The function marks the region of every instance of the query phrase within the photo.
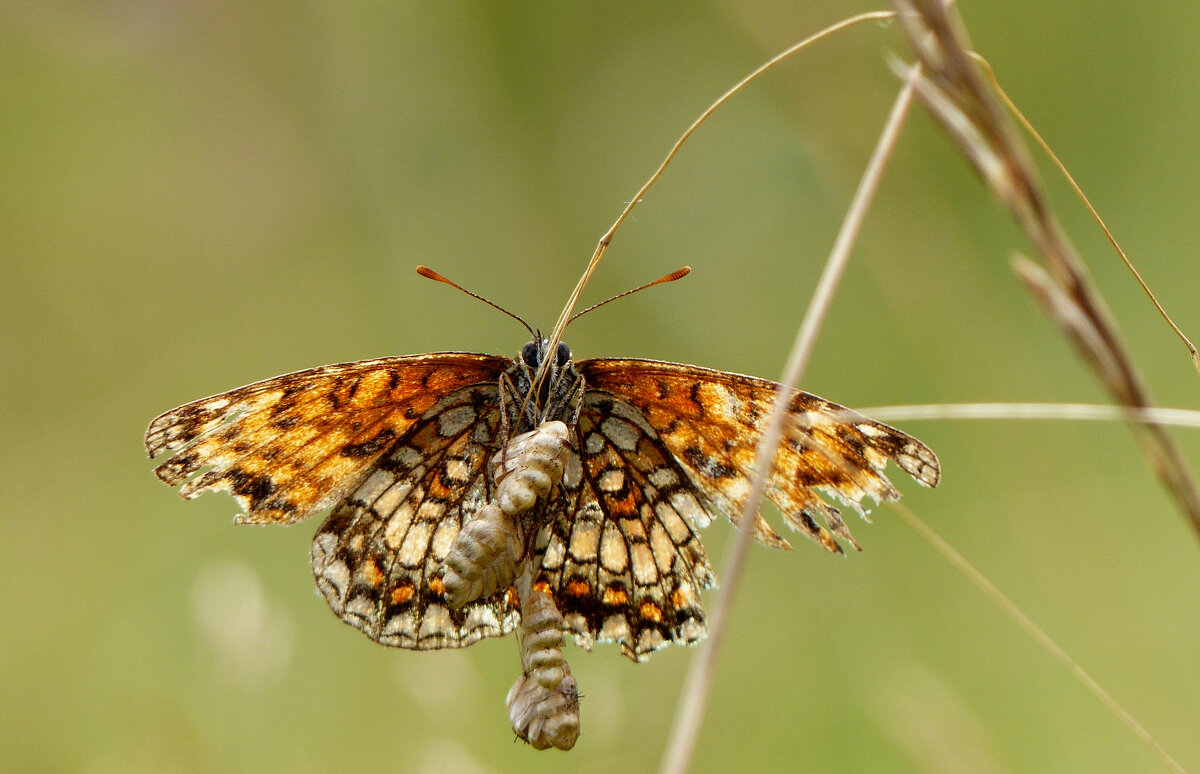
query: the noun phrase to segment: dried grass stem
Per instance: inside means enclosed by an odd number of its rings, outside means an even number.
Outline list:
[[[969,52],[968,39],[958,17],[938,0],[893,0],[901,30],[927,73],[916,85],[921,99],[996,195],[1009,209],[1044,263],[1044,268],[1021,258],[1013,266],[1044,312],[1064,332],[1096,376],[1121,406],[1136,410],[1152,408],[1152,399],[1112,316],[1082,262],[1056,220],[1019,133],[993,91],[980,74]],[[1200,494],[1173,439],[1162,425],[1150,421],[1136,424],[1139,439],[1153,468],[1200,539]]]

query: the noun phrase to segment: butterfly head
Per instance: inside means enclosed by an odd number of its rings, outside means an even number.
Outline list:
[[[538,335],[536,339],[526,343],[522,349],[521,356],[522,362],[535,372],[546,360],[548,352],[549,341]],[[553,365],[554,369],[561,369],[571,361],[571,353],[569,347],[563,342],[559,342],[555,352]]]
[[[573,365],[571,350],[561,341],[552,350],[548,340],[535,332],[535,338],[525,344],[506,378],[508,385],[504,401],[512,413],[509,426],[514,434],[532,429],[542,422],[557,419],[573,425],[581,402],[583,387],[581,377]]]

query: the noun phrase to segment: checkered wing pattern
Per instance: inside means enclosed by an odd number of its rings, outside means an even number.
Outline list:
[[[504,445],[500,391],[524,373],[521,360],[461,353],[442,353],[328,366],[266,380],[172,410],[152,421],[145,440],[151,456],[173,452],[154,472],[188,499],[206,491],[230,491],[244,509],[241,523],[292,523],[334,506],[314,539],[311,557],[317,585],[337,616],[382,644],[419,649],[461,647],[512,631],[520,621],[518,598],[510,587],[451,610],[445,596],[446,558],[462,526],[498,496],[487,459]],[[566,376],[582,376],[585,388],[560,481],[536,510],[535,585],[553,596],[569,633],[587,650],[594,641],[616,641],[627,656],[640,661],[667,642],[693,643],[705,635],[699,591],[716,583],[697,531],[719,513],[735,519],[748,493],[756,446],[778,388],[770,381],[692,366],[635,359],[597,359],[560,362]],[[912,437],[805,392],[790,397],[788,434],[777,455],[767,491],[791,527],[840,552],[839,538],[857,547],[838,510],[818,493],[863,512],[863,500],[894,500],[900,496],[883,473],[889,459],[925,486],[937,485],[940,470],[934,453]],[[759,515],[753,535],[768,546],[791,548]]]
[[[593,359],[576,364],[588,384],[588,405],[597,405],[606,393],[632,417],[624,420],[642,436],[652,435],[686,475],[672,487],[695,497],[700,506],[687,512],[694,524],[705,525],[711,512],[735,518],[750,490],[757,441],[766,424],[779,385],[744,375],[658,361],[627,359]],[[940,476],[939,462],[931,450],[913,437],[811,394],[795,391],[790,400],[786,437],[777,454],[766,494],[780,509],[789,526],[817,540],[830,551],[842,551],[834,536],[858,547],[837,509],[818,495],[819,492],[864,514],[863,500],[890,501],[900,496],[883,472],[889,459],[924,486],[936,486]],[[758,516],[754,534],[761,542],[783,548],[791,547]]]
[[[716,584],[695,525],[708,520],[682,469],[639,413],[624,402],[587,390],[577,426],[576,448],[563,475],[560,514],[551,524],[549,540],[542,557],[539,581],[552,591],[570,633],[581,647],[590,651],[593,641],[619,643],[624,654],[639,662],[668,642],[691,644],[704,637],[706,625],[698,591]]]
[[[509,587],[451,610],[445,598],[445,560],[462,526],[495,496],[486,462],[499,444],[498,386],[494,383],[469,386],[444,397],[382,457],[372,472],[349,496],[335,507],[314,538],[310,559],[318,587],[337,616],[381,644],[421,650],[469,646],[483,637],[504,635],[514,630],[520,619],[517,599]]]
[[[462,387],[482,383],[494,385],[511,360],[494,356],[459,353],[440,353],[416,356],[396,357],[327,366],[276,377],[178,407],[152,420],[144,441],[151,458],[167,452],[175,454],[155,469],[156,475],[171,487],[180,486],[180,495],[190,500],[206,491],[229,491],[245,511],[236,519],[240,523],[292,523],[308,518],[338,502],[360,483],[382,456],[446,395]]]
[[[459,353],[442,353],[327,366],[278,377],[182,406],[152,421],[145,442],[149,454],[176,453],[156,469],[157,476],[190,499],[206,491],[230,491],[245,511],[238,523],[294,523],[337,504],[313,541],[312,562],[318,586],[337,616],[381,643],[421,649],[466,646],[485,636],[499,636],[514,630],[518,619],[516,601],[503,593],[450,612],[442,599],[441,562],[461,524],[491,496],[485,461],[499,443],[498,379],[513,361],[500,357]]]

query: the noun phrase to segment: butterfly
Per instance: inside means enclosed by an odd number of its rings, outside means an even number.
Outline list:
[[[317,586],[337,617],[381,644],[421,650],[462,647],[513,631],[521,621],[515,589],[502,589],[453,609],[446,603],[445,558],[463,525],[495,498],[487,461],[511,439],[547,420],[562,420],[570,429],[563,473],[535,524],[527,525],[535,587],[552,595],[576,644],[588,651],[596,641],[616,643],[636,662],[668,643],[694,643],[705,636],[705,618],[698,592],[716,583],[698,531],[721,513],[735,522],[750,489],[757,443],[780,387],[769,380],[659,360],[612,358],[574,360],[568,346],[534,335],[516,357],[454,352],[392,357],[314,368],[269,379],[178,407],[152,420],[144,440],[150,457],[171,454],[154,472],[188,500],[206,491],[229,491],[243,509],[237,524],[292,524],[331,508],[312,543],[311,562]],[[863,502],[900,498],[883,471],[890,460],[922,485],[936,487],[941,473],[935,453],[913,437],[814,395],[792,390],[788,396],[787,430],[765,490],[789,527],[840,553],[839,540],[858,547],[833,501],[863,512]],[[789,543],[757,514],[751,532],[760,543],[790,551]]]

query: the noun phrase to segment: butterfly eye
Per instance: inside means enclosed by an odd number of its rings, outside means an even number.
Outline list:
[[[559,342],[556,355],[556,364],[560,367],[564,366],[571,358],[571,353],[569,347],[563,342]]]
[[[531,368],[536,368],[539,364],[539,348],[537,342],[531,341],[524,345],[522,350],[521,357],[524,363]]]

